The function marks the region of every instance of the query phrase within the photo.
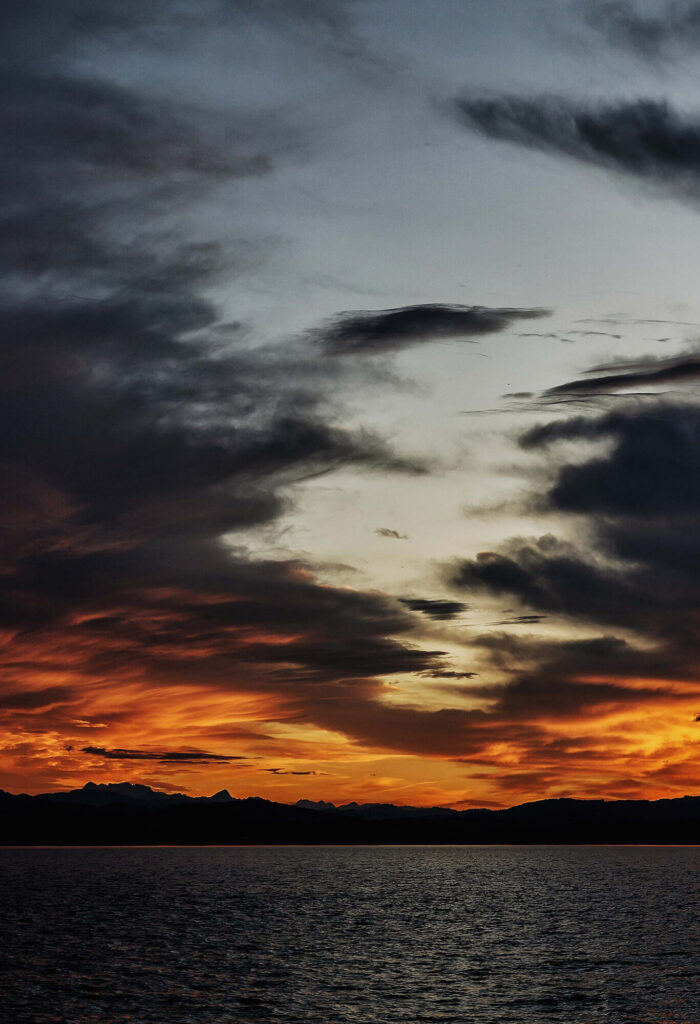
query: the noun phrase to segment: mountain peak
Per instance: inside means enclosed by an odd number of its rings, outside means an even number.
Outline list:
[[[333,803],[321,800],[316,801],[305,799],[298,799],[295,806],[303,809],[325,811],[335,811],[337,808]]]
[[[219,803],[228,802],[232,802],[233,798],[227,789],[222,789],[210,797],[204,799],[208,799],[209,802],[215,802]]]

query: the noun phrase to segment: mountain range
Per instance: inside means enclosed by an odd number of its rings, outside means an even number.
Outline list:
[[[253,797],[238,799],[223,790],[210,797],[192,797],[178,793],[164,793],[142,785],[127,783],[96,784],[89,782],[81,789],[35,795],[0,793],[0,845],[68,845],[351,844],[396,844],[571,843],[575,844],[700,844],[700,795],[658,800],[581,800],[565,798],[541,800],[499,810],[414,807],[379,803],[335,805],[324,801],[300,800],[291,805]]]

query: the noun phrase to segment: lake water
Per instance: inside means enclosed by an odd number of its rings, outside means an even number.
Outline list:
[[[232,1024],[267,1022],[338,1024],[421,1022],[612,1024],[700,1024],[700,848],[452,847],[275,848],[0,849],[0,1018],[10,1024]]]

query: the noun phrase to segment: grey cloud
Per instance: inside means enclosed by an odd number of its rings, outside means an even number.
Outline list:
[[[650,595],[641,588],[641,580],[592,561],[576,549],[548,535],[534,540],[512,541],[499,552],[481,552],[476,558],[459,562],[450,576],[453,585],[469,593],[484,592],[499,596],[517,597],[521,603],[540,612],[565,614],[593,622],[613,623],[619,625],[629,624],[636,611],[645,607]]]
[[[180,208],[208,186],[201,178],[237,177],[266,169],[269,159],[258,160],[259,119],[231,119],[96,78],[76,78],[62,49],[78,28],[90,37],[163,17],[162,4],[100,6],[75,0],[62,7],[55,23],[44,24],[45,4],[30,2],[8,15],[8,42],[22,46],[23,70],[6,75],[0,108],[0,128],[10,150],[5,172],[8,201],[0,221],[0,271],[5,273],[3,300],[1,451],[8,472],[23,476],[25,493],[50,495],[65,511],[62,524],[52,528],[51,545],[89,537],[90,547],[132,544],[137,536],[158,530],[198,536],[270,520],[285,508],[284,486],[348,463],[415,473],[425,468],[368,432],[348,431],[339,424],[330,399],[331,380],[315,367],[312,353],[233,349],[241,326],[220,324],[218,310],[201,290],[230,266],[228,254],[215,240],[181,241]],[[165,218],[152,190],[166,192],[175,212]],[[16,548],[21,515],[14,513],[11,547]],[[32,548],[40,536],[29,529],[24,540]]]
[[[23,0],[22,4],[4,6],[0,15],[0,30],[9,44],[8,49],[23,62],[50,59],[65,53],[73,54],[81,45],[106,38],[118,45],[126,38],[147,45],[156,52],[177,51],[185,33],[212,26],[224,30],[239,29],[247,23],[266,26],[293,37],[297,44],[322,55],[350,62],[364,59],[369,63],[371,56],[365,42],[357,35],[351,15],[352,0],[184,0],[175,4],[169,0],[102,0],[98,6],[91,0],[63,0],[59,6],[50,0]]]
[[[559,334],[555,333],[529,332],[518,332],[517,336],[523,338],[531,338],[535,337],[539,338],[555,340],[566,343],[571,343],[571,339],[567,337],[563,337]]]
[[[574,544],[551,535],[510,539],[475,558],[456,560],[446,571],[448,580],[464,594],[515,599],[524,611],[501,621],[500,625],[536,624],[543,617],[604,633],[582,639],[564,640],[539,634],[489,631],[471,640],[505,681],[500,686],[467,684],[464,695],[490,701],[486,721],[500,723],[517,744],[517,723],[531,730],[530,740],[524,740],[521,764],[554,770],[566,760],[602,764],[605,757],[588,725],[601,714],[657,704],[682,708],[690,697],[700,696],[696,681],[697,624],[700,614],[697,572],[700,556],[696,525],[700,507],[699,468],[700,407],[691,399],[680,404],[660,400],[612,413],[569,417],[532,427],[520,436],[521,447],[542,454],[551,483],[544,493],[533,497],[533,504],[546,511],[575,514],[583,519]],[[647,360],[599,367],[593,372],[655,373],[660,364]],[[571,721],[570,734],[560,741],[537,735],[537,725],[552,720]],[[492,763],[477,745],[462,756],[466,761]],[[582,443],[578,461],[557,445]],[[474,722],[470,730],[474,739],[484,730]],[[671,360],[665,368],[675,373],[679,360]],[[605,443],[591,452],[590,441]]]
[[[559,441],[610,440],[612,449],[605,455],[592,457],[586,461],[561,465],[546,499],[552,507],[569,512],[624,516],[632,520],[661,515],[674,518],[697,514],[700,503],[700,475],[699,468],[700,408],[693,404],[672,404],[666,403],[595,417],[580,416],[533,427],[522,435],[520,442],[524,449],[545,449]]]
[[[341,373],[368,380],[351,360],[318,360],[318,346],[336,355],[384,353],[438,338],[473,338],[505,330],[517,321],[545,314],[540,310],[435,305],[346,313],[312,336],[276,348],[247,346],[243,328],[223,323],[209,288],[236,260],[215,238],[191,238],[184,212],[231,176],[243,188],[247,177],[280,165],[292,143],[271,121],[256,126],[242,113],[231,119],[87,75],[80,90],[71,56],[79,17],[81,47],[105,32],[146,31],[160,4],[29,3],[2,15],[20,20],[4,38],[17,43],[11,66],[23,69],[5,79],[0,125],[14,131],[13,170],[2,179],[11,200],[0,226],[0,268],[4,276],[0,422],[1,468],[13,485],[0,498],[4,566],[0,619],[16,632],[13,645],[44,645],[57,671],[79,672],[87,680],[126,676],[150,679],[155,687],[193,686],[274,694],[275,709],[292,723],[311,722],[383,749],[479,757],[490,743],[544,744],[548,738],[523,717],[524,698],[488,691],[495,713],[446,708],[433,712],[383,702],[380,675],[404,673],[448,680],[471,678],[444,667],[444,653],[411,645],[416,618],[394,598],[317,584],[307,564],[249,559],[232,553],[221,537],[238,527],[270,522],[288,506],[290,484],[344,465],[415,473],[425,468],[371,434],[344,429],[337,396]],[[461,567],[459,585],[516,594],[548,614],[587,614],[637,627],[654,622],[657,638],[687,607],[690,581],[651,605],[652,572],[607,574],[605,564],[584,565],[579,552],[552,545],[517,546],[474,571]],[[238,756],[188,750],[111,749],[90,744],[84,753],[114,761],[237,764]],[[410,600],[417,612],[452,617],[462,603]],[[593,688],[570,696],[593,707],[626,694]],[[13,683],[11,710],[21,715],[33,700],[72,699],[72,691],[18,699]],[[554,658],[552,651],[520,647],[509,658]],[[37,117],[20,136],[16,126],[31,114],[30,89],[36,88]],[[634,542],[644,551],[652,535],[637,531]],[[182,31],[168,15],[172,42]],[[93,110],[97,133],[86,137]],[[531,694],[544,703],[543,687]]]
[[[379,536],[389,539],[408,539],[406,534],[403,534],[391,528],[382,527],[376,529],[374,532]]]
[[[456,100],[454,108],[458,120],[466,127],[488,137],[543,151],[559,154],[626,174],[656,185],[682,198],[697,199],[700,186],[700,118],[676,112],[667,102],[649,99],[588,103],[552,96],[528,98],[517,96],[497,96],[489,98],[464,97]]]
[[[588,394],[598,396],[613,392],[634,388],[651,387],[662,384],[691,382],[700,378],[700,356],[687,354],[663,360],[653,358],[602,365],[588,372],[586,376],[548,389],[544,395],[559,398],[568,395],[578,396]]]
[[[88,746],[82,748],[82,752],[107,759],[125,761],[129,760],[144,761],[155,761],[159,763],[186,763],[205,764],[228,763],[247,759],[237,755],[219,754],[203,751],[150,751],[126,749],[106,749],[102,747]]]
[[[26,492],[50,494],[66,510],[63,522],[52,530],[51,546],[89,537],[89,546],[126,546],[154,531],[215,537],[228,530],[271,520],[286,507],[285,487],[348,463],[401,472],[423,472],[425,465],[397,453],[369,431],[349,431],[340,425],[335,374],[325,374],[308,349],[234,347],[243,333],[239,325],[221,325],[219,311],[202,290],[231,268],[229,253],[214,238],[183,242],[182,210],[205,195],[211,181],[262,172],[287,145],[288,130],[268,133],[266,117],[226,114],[165,99],[144,88],[133,90],[71,71],[70,48],[74,30],[91,39],[149,24],[163,27],[162,3],[100,5],[72,0],[45,24],[46,4],[29,2],[7,17],[9,60],[13,43],[22,50],[22,70],[6,74],[0,107],[0,133],[10,148],[6,165],[6,212],[0,218],[0,271],[6,274],[0,309],[4,325],[0,361],[2,384],[0,459],[26,478]],[[15,514],[11,546],[19,553],[45,535],[45,523],[17,547],[20,515]],[[321,10],[309,4],[298,17],[321,17]],[[167,24],[176,35],[184,29],[176,17]],[[161,192],[168,198],[164,205],[153,199]],[[227,6],[215,3],[223,18]]]
[[[552,536],[510,540],[476,558],[457,561],[448,572],[452,583],[467,594],[480,593],[514,598],[534,615],[546,614],[583,625],[597,625],[639,637],[638,646],[615,636],[574,644],[497,634],[476,639],[500,669],[539,686],[543,680],[553,687],[564,681],[599,676],[638,679],[694,680],[699,604],[697,578],[700,550],[695,526],[700,505],[699,468],[700,407],[692,401],[677,404],[660,401],[609,414],[572,417],[536,426],[521,435],[522,447],[545,454],[552,484],[537,500],[547,510],[584,516],[585,528],[577,545]],[[560,454],[557,442],[584,443],[605,441],[603,452],[584,448],[584,457],[578,462]],[[653,688],[639,699],[655,700]],[[676,692],[665,694],[664,699],[675,700]]]
[[[586,337],[594,336],[607,337],[617,340],[621,340],[622,335],[604,331],[586,330],[572,330],[565,333],[568,335],[576,335]]]
[[[479,673],[471,672],[462,672],[450,670],[445,670],[435,669],[435,670],[420,674],[425,678],[432,678],[456,680],[470,679],[476,677]]]
[[[532,614],[522,614],[494,622],[493,625],[497,626],[510,625],[536,625],[548,617],[544,615]]]
[[[700,4],[687,0],[665,2],[660,13],[646,14],[640,12],[639,6],[625,0],[590,0],[584,7],[584,15],[589,25],[604,36],[611,45],[630,51],[644,60],[657,59],[668,54],[673,48],[686,49],[697,46],[700,41]]]
[[[5,159],[19,158],[33,164],[47,161],[68,164],[87,172],[104,168],[129,174],[159,174],[161,189],[166,178],[182,172],[197,175],[224,177],[264,173],[271,169],[270,156],[258,149],[259,140],[252,121],[247,124],[244,118],[231,118],[159,98],[146,96],[114,84],[58,74],[13,74],[0,80],[5,97],[2,114],[4,133]]]
[[[0,467],[7,485],[0,495],[0,553],[4,562],[0,620],[15,636],[4,656],[13,663],[26,644],[49,645],[54,665],[100,680],[131,669],[163,686],[202,685],[229,690],[275,691],[290,717],[314,714],[334,686],[346,685],[373,697],[379,673],[423,672],[441,663],[441,652],[418,649],[406,640],[416,620],[392,598],[318,585],[309,566],[236,557],[222,538],[231,531],[270,522],[288,508],[295,483],[349,465],[385,472],[426,472],[426,466],[370,432],[344,426],[338,383],[372,381],[372,369],[322,361],[307,338],[276,346],[248,343],[245,327],[224,318],[210,293],[247,255],[203,233],[206,220],[189,215],[216,190],[277,167],[299,140],[272,115],[191,106],[144,84],[127,88],[108,79],[99,58],[100,47],[126,46],[124,34],[168,27],[162,58],[179,60],[179,48],[203,6],[71,1],[57,5],[31,1],[5,7],[0,129],[8,157],[1,175],[6,204],[1,216]],[[248,15],[288,22],[293,12],[301,32],[320,19],[338,45],[343,31],[342,4],[248,4]],[[116,750],[90,746],[93,755],[113,759],[189,761],[210,757],[207,752]],[[19,718],[27,708],[47,708],[72,692],[17,695],[14,684],[7,708]],[[244,5],[214,3],[226,32]]]
[[[497,552],[484,552],[476,558],[458,562],[451,575],[452,584],[468,593],[483,593],[514,598],[538,615],[542,613],[584,623],[637,630],[656,638],[677,633],[698,606],[691,574],[672,573],[667,566],[664,591],[658,587],[658,566],[652,549],[646,550],[647,564],[626,560],[621,565],[608,559],[616,553],[609,548],[613,533],[600,537],[600,551],[595,554],[550,536],[509,541]]]
[[[340,356],[358,354],[372,355],[401,350],[416,344],[453,339],[467,339],[505,331],[516,320],[539,318],[549,315],[549,310],[535,309],[495,308],[440,304],[426,304],[384,310],[344,312],[314,335],[328,354]]]
[[[580,323],[617,324],[649,325],[666,324],[677,326],[695,327],[700,326],[698,322],[652,318],[640,318],[626,319],[619,317],[611,317],[595,318],[587,317],[575,321]]]
[[[446,621],[454,619],[460,615],[467,607],[464,603],[452,600],[442,599],[401,598],[400,601],[412,611],[421,613],[434,620],[441,621]]]

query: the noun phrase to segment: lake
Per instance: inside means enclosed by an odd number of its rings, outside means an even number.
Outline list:
[[[257,1022],[305,1022],[309,1024],[393,1024],[399,1022],[467,1022],[475,1024],[609,1024],[700,1024],[700,848],[630,847],[291,847],[0,849],[0,1017],[12,1024],[245,1024]]]

